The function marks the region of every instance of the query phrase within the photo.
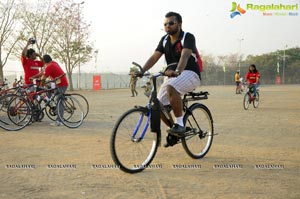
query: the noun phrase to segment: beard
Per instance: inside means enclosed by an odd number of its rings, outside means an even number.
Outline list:
[[[165,31],[168,32],[166,33],[170,35],[174,35],[179,31],[179,27],[175,28],[177,29]]]

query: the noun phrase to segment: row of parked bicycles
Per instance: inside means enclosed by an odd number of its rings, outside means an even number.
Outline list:
[[[74,93],[67,93],[61,94],[58,89],[57,85],[58,79],[55,79],[43,82],[37,79],[32,80],[35,83],[26,86],[22,84],[23,80],[20,76],[20,80],[15,80],[13,87],[9,87],[6,78],[0,86],[0,127],[9,131],[16,131],[24,128],[33,123],[42,121],[46,115],[52,121],[59,119],[64,126],[71,128],[77,128],[82,124],[89,111],[89,104],[87,99],[80,94]]]

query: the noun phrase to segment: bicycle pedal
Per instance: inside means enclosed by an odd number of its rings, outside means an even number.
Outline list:
[[[166,144],[163,146],[166,147],[173,146],[177,144],[179,140],[178,137],[175,136],[171,134],[168,134],[166,138]]]

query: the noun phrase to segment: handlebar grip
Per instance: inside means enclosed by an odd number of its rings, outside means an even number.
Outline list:
[[[142,65],[137,64],[136,62],[132,62],[132,64],[140,68],[140,69],[143,73],[143,70],[141,66]]]

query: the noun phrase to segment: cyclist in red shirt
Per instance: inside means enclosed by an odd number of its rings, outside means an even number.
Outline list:
[[[59,94],[64,94],[66,91],[68,87],[68,81],[66,76],[64,72],[57,62],[53,61],[50,55],[45,54],[47,55],[42,56],[45,63],[45,69],[41,78],[42,82],[43,81],[47,78],[53,79],[58,78],[58,82],[57,85]],[[54,124],[51,125],[60,126],[61,124],[61,120],[60,122],[59,118],[58,116]],[[61,115],[63,115],[63,107],[60,108],[61,112]],[[57,102],[59,99],[58,97]]]
[[[249,70],[246,75],[246,79],[248,82],[249,86],[252,85],[254,89],[253,94],[255,99],[256,95],[256,91],[258,86],[260,75],[260,74],[256,68],[255,64],[251,64],[249,67]]]
[[[32,40],[28,40],[27,44],[23,50],[22,53],[21,60],[24,71],[25,79],[24,77],[25,84],[32,84],[32,80],[30,78],[40,73],[39,69],[41,69],[44,65],[44,63],[41,56],[35,52],[35,50],[31,48],[29,50],[28,47],[31,43],[33,45]],[[36,59],[38,56],[40,60],[36,60]]]

